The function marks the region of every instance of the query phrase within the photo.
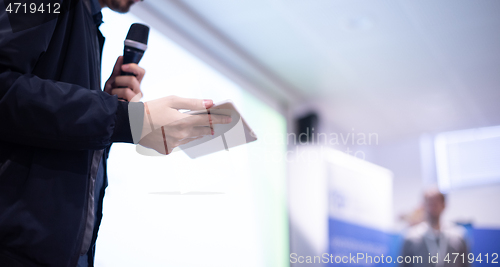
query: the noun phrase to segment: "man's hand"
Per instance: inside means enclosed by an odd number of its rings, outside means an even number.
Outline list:
[[[126,100],[130,102],[135,102],[139,101],[142,97],[142,92],[140,89],[140,84],[145,74],[145,70],[134,63],[126,64],[123,65],[123,56],[119,56],[116,62],[114,67],[113,72],[110,77],[105,84],[104,91],[111,95],[117,95],[121,99]],[[121,75],[121,71],[123,71],[135,74],[135,76],[131,76]]]
[[[168,155],[174,148],[200,138],[206,135],[214,135],[213,124],[227,124],[231,122],[231,116],[205,114],[195,115],[190,115],[179,112],[178,109],[197,110],[205,110],[213,106],[212,100],[190,99],[173,96],[167,97],[147,102],[144,105],[145,109],[142,135],[139,144],[146,147],[151,148],[162,154]]]

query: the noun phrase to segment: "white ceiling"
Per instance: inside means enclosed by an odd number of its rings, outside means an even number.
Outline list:
[[[324,121],[338,128],[349,131],[354,127],[357,131],[378,132],[380,136],[392,137],[500,124],[500,0],[392,0],[165,0],[147,2],[160,13],[169,16],[165,3],[174,3],[209,27],[211,33],[223,39],[238,51],[298,95],[303,102],[312,103],[321,113]]]

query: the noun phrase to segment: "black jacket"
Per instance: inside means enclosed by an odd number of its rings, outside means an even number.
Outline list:
[[[11,2],[25,2],[0,0],[0,266],[75,266],[81,252],[86,250],[88,233],[89,195],[97,170],[96,165],[107,148],[114,142],[132,142],[128,113],[128,104],[102,91],[100,85],[100,46],[98,35],[102,37],[93,21],[88,0],[64,1],[58,15],[44,13],[28,14],[17,14],[5,12],[7,5]],[[43,1],[53,4],[58,1]]]

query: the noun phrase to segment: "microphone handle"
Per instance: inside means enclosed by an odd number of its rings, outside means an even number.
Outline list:
[[[144,51],[139,49],[134,48],[129,46],[125,46],[124,48],[123,59],[123,64],[135,63],[138,64],[140,60],[141,60],[144,53]],[[127,72],[122,71],[120,75],[135,76],[135,74]]]
[[[123,60],[123,64],[135,63],[138,64],[140,60],[141,60],[144,53],[144,51],[132,47],[126,46],[124,47]],[[135,74],[127,72],[121,71],[121,75],[130,76],[136,76]],[[129,102],[125,99],[119,98],[120,101]]]

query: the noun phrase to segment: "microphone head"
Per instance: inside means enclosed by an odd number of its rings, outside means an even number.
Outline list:
[[[149,33],[149,27],[143,24],[137,23],[133,23],[135,24],[132,24],[127,35],[126,40],[130,40],[136,42],[143,43],[141,44],[147,45]]]

